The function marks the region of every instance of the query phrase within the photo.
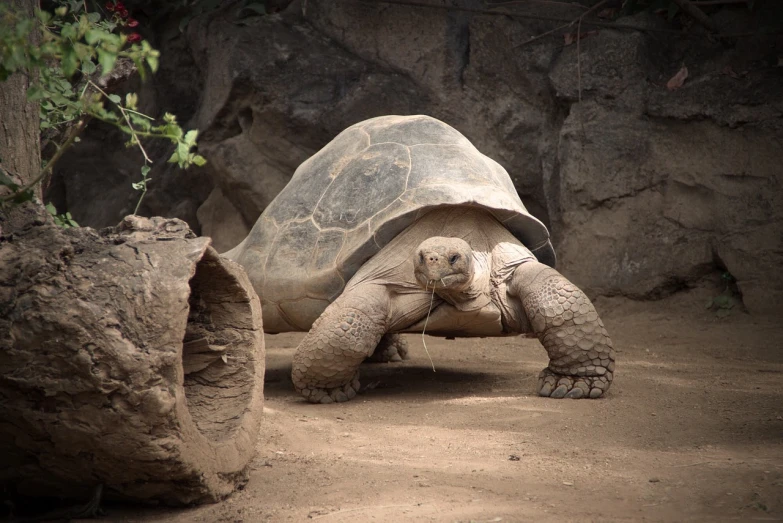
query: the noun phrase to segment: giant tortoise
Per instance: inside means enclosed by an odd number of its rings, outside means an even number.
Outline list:
[[[481,153],[459,132],[435,118],[420,116],[380,116],[349,127],[297,169],[290,182],[264,211],[245,240],[225,255],[243,265],[262,300],[264,328],[268,332],[309,331],[294,354],[292,376],[295,387],[309,402],[327,403],[351,399],[359,389],[358,368],[367,357],[394,361],[406,356],[407,350],[399,332],[423,332],[449,337],[496,336],[534,333],[547,351],[551,362],[539,375],[538,395],[556,398],[596,398],[605,394],[613,380],[614,352],[610,338],[588,297],[554,269],[555,256],[546,227],[525,209],[507,172],[499,164]]]

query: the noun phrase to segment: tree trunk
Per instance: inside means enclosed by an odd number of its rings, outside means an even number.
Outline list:
[[[20,185],[28,183],[40,172],[40,138],[38,104],[27,102],[26,93],[31,81],[25,75],[14,74],[4,82],[0,82],[0,165],[14,176]],[[38,3],[30,0],[10,0],[11,7],[33,17],[33,9]],[[40,187],[36,191],[37,196],[41,196]]]
[[[0,247],[0,482],[28,495],[81,496],[98,484],[115,497],[183,504],[215,501],[232,492],[244,479],[244,471],[253,457],[262,413],[264,361],[260,303],[241,267],[214,252],[207,238],[196,238],[182,221],[174,219],[127,217],[118,227],[97,233],[90,228],[61,229],[41,215]],[[40,207],[26,206],[25,213],[45,213]]]

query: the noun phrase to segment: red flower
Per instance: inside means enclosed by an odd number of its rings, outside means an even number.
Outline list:
[[[106,10],[110,12],[114,12],[115,10],[115,5],[113,2],[109,1],[110,2],[106,2],[105,6]]]
[[[123,2],[119,1],[115,3],[115,6],[116,10],[120,11],[121,10],[125,10],[125,6],[124,6]]]
[[[129,14],[128,10],[124,8],[124,7],[120,9],[118,5],[117,11],[121,18],[126,18],[130,15]]]
[[[131,43],[137,42],[141,40],[142,38],[140,34],[138,33],[131,33],[130,35],[129,33],[127,40]]]
[[[126,25],[129,27],[135,27],[139,25],[139,23],[136,19],[130,18],[129,18]]]

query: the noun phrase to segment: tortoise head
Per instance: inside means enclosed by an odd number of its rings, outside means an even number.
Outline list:
[[[460,238],[450,237],[431,237],[421,243],[414,252],[414,272],[417,282],[426,289],[440,289],[452,291],[461,291],[469,286],[473,277],[473,261],[472,250],[469,244]]]

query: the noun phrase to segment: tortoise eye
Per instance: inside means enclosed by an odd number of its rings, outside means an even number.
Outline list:
[[[458,261],[460,257],[459,254],[453,254],[449,259],[449,263],[452,265]]]

